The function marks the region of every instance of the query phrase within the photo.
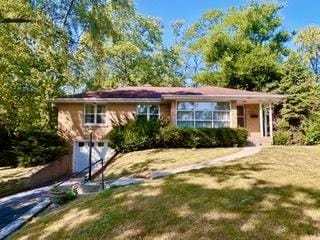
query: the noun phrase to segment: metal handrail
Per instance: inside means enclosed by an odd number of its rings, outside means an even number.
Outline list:
[[[71,178],[73,178],[84,173],[86,170],[90,168],[90,166],[89,166],[85,168],[80,171],[75,173],[70,176],[69,177],[68,179],[61,181],[56,184],[55,185],[55,186],[59,186],[63,183],[67,181]],[[101,158],[102,159],[98,160],[92,164],[91,163],[91,168],[95,165],[100,162],[103,164],[103,159]],[[103,168],[103,165],[102,166]]]

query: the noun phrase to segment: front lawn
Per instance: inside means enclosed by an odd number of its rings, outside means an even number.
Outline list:
[[[320,239],[320,147],[271,147],[263,149],[258,155],[249,158],[224,164],[216,167],[189,172],[126,187],[109,189],[95,196],[87,197],[75,201],[60,209],[39,217],[15,234],[11,239],[166,239],[289,239]]]
[[[109,166],[105,172],[105,176],[108,178],[116,178],[120,177],[125,176],[148,177],[150,171],[161,170],[171,168],[178,167],[190,164],[197,163],[214,159],[219,157],[237,152],[241,150],[240,148],[209,148],[205,149],[156,149],[132,152],[132,153],[123,154],[117,157],[113,163]]]

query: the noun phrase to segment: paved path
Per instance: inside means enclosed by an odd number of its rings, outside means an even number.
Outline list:
[[[51,188],[51,185],[19,193],[6,197],[0,199],[0,230],[17,220],[25,214],[27,214],[39,205],[41,203],[49,201],[47,195],[49,189]],[[71,179],[62,184],[62,186],[72,186],[79,183],[80,179]],[[1,240],[1,235],[0,238]]]
[[[49,188],[48,185],[47,187],[43,187],[21,193],[16,194],[11,196],[0,199],[0,229],[15,220],[20,216],[28,211],[34,207],[39,203],[43,201],[47,198],[47,192]]]

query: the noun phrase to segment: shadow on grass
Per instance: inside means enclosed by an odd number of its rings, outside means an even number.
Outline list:
[[[180,239],[313,239],[320,236],[320,190],[303,188],[288,185],[278,185],[255,178],[252,173],[262,172],[268,169],[268,164],[243,164],[230,165],[201,170],[186,174],[171,176],[161,180],[155,180],[149,183],[108,190],[96,196],[76,202],[55,213],[51,214],[28,226],[15,237],[22,236],[32,239],[45,235],[49,239],[61,239],[65,238],[78,239],[139,239],[143,238]],[[52,223],[64,227],[48,233],[48,229]],[[70,215],[73,211],[82,213],[84,220],[79,219],[79,215],[75,214],[74,219]],[[73,222],[72,227],[68,227],[68,223]],[[66,224],[61,224],[64,220]]]

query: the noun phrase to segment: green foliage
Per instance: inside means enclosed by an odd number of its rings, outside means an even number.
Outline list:
[[[197,129],[189,128],[179,128],[162,121],[129,120],[127,124],[123,124],[115,126],[108,136],[109,146],[120,152],[128,152],[153,148],[170,147],[172,148],[177,147],[189,148],[204,147],[222,147],[243,146],[247,140],[248,134],[247,130],[240,128],[235,129],[231,128],[221,128],[213,129],[201,128]]]
[[[134,5],[132,1],[128,0],[125,8],[116,6],[110,1],[101,2],[99,8],[100,17],[103,19],[108,19],[109,23],[113,28],[113,34],[101,34],[98,42],[93,40],[90,33],[85,33],[79,40],[81,44],[76,54],[81,66],[83,75],[87,89],[94,90],[101,88],[112,88],[120,86],[131,86],[148,84],[156,86],[179,86],[183,84],[183,78],[176,73],[180,65],[180,57],[174,49],[165,47],[162,41],[162,27],[159,22],[155,18],[143,16],[137,13]],[[99,20],[96,25],[100,25]]]
[[[171,144],[167,142],[167,145],[177,147],[195,148],[204,147],[224,147],[243,146],[247,140],[248,134],[247,130],[242,128],[180,128],[174,127],[171,131],[182,134],[182,139],[172,139]],[[167,134],[171,134],[169,129]],[[164,136],[165,140],[167,138]]]
[[[162,41],[162,25],[154,18],[143,16],[137,13],[133,1],[127,0],[98,1],[94,0],[74,1],[60,1],[40,0],[26,1],[22,0],[12,1],[0,0],[0,105],[0,118],[11,132],[27,130],[37,128],[52,130],[56,128],[57,112],[52,101],[55,97],[83,90],[95,90],[101,88],[110,88],[127,85],[140,85],[144,84],[174,86],[183,85],[183,79],[178,70],[180,66],[180,56],[178,51],[173,48],[165,47]]]
[[[10,1],[0,0],[0,18],[26,18],[31,22],[21,23],[0,24],[0,77],[1,81],[0,90],[0,118],[5,124],[10,131],[25,130],[37,127],[51,129],[55,128],[56,124],[56,118],[55,109],[51,100],[55,97],[62,94],[62,87],[66,88],[74,85],[73,77],[68,74],[68,62],[71,62],[71,56],[68,49],[68,37],[64,32],[59,30],[54,24],[44,13],[37,9],[33,9],[32,5],[27,1],[20,0],[14,1]]]
[[[78,195],[78,192],[76,188],[72,187],[73,188],[68,188],[64,195],[63,201],[64,200],[66,202],[76,199]]]
[[[320,112],[319,110],[315,110],[304,124],[303,129],[305,134],[304,143],[308,145],[311,145],[320,144]]]
[[[282,71],[282,80],[278,87],[278,92],[287,95],[282,104],[279,116],[280,116],[280,120],[278,122],[277,131],[281,134],[283,132],[288,132],[288,138],[289,136],[288,144],[303,144],[304,140],[304,132],[302,127],[303,123],[307,120],[315,107],[320,91],[319,86],[314,79],[314,76],[308,67],[306,61],[298,55],[294,53],[292,53],[287,61],[283,64]]]
[[[191,45],[194,50],[199,52],[203,55],[206,67],[200,75],[196,75],[195,80],[206,85],[218,85],[226,87],[238,88],[252,90],[263,90],[268,84],[279,81],[281,77],[280,70],[281,63],[283,56],[287,55],[288,50],[284,45],[290,38],[290,34],[286,31],[282,30],[282,21],[279,15],[282,6],[275,3],[260,3],[253,1],[248,6],[230,8],[227,12],[211,11],[204,15],[200,21],[193,26],[189,33],[195,39]]]
[[[17,155],[18,162],[19,166],[26,167],[41,165],[54,161],[67,152],[67,148],[63,139],[55,133],[46,131],[32,130],[33,131],[28,131],[21,134],[16,141],[14,148]]]
[[[156,140],[156,136],[160,129],[162,127],[168,123],[162,120],[155,120],[149,121],[141,119],[132,119],[127,121],[127,123],[123,124],[114,125],[110,133],[108,134],[109,146],[120,152],[129,152],[134,151],[151,148],[155,146]]]
[[[316,26],[312,26],[305,29],[304,29],[298,33],[296,37],[295,42],[298,46],[298,50],[302,57],[308,61],[310,65],[311,68],[316,76],[318,81],[320,80],[320,27]]]
[[[183,142],[184,141],[184,137],[185,137],[182,131],[180,131],[180,129],[172,125],[168,125],[160,129],[160,130],[157,137],[157,144],[164,147],[173,147],[171,148],[179,147],[182,141]]]
[[[273,145],[288,145],[290,142],[290,136],[288,132],[277,132],[273,137]]]

